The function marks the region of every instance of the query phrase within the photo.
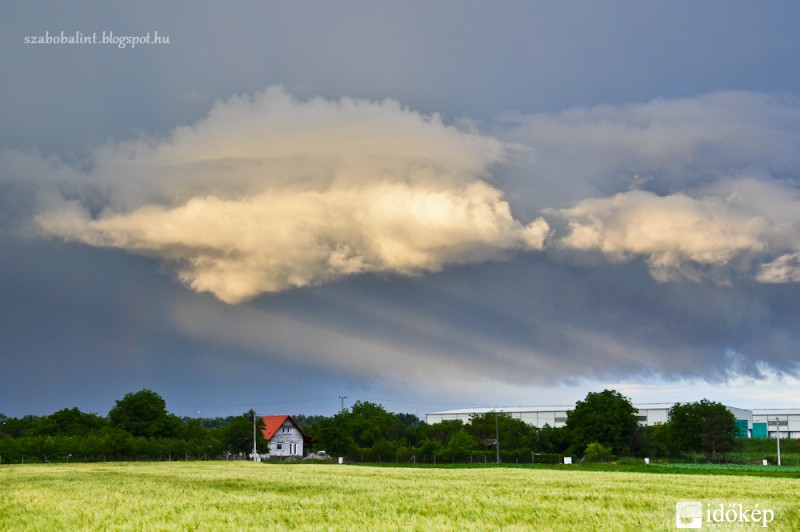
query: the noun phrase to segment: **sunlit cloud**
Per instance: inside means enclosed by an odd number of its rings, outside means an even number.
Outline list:
[[[612,197],[583,200],[573,207],[558,211],[568,222],[569,233],[561,240],[562,246],[582,250],[596,250],[618,262],[641,256],[646,260],[654,277],[662,282],[681,277],[699,281],[710,278],[725,282],[731,274],[721,271],[724,267],[737,273],[750,272],[754,263],[759,270],[755,278],[763,282],[792,282],[798,278],[798,265],[796,249],[800,249],[800,200],[796,191],[778,184],[745,179],[721,183],[696,191],[697,198],[682,193],[663,196],[637,190],[618,194]]]
[[[786,283],[791,282],[795,283],[800,282],[800,252],[794,252],[785,254],[770,262],[762,265],[759,269],[758,274],[756,278],[761,282],[768,283]]]
[[[61,190],[45,196],[35,221],[43,234],[101,247],[118,248],[162,259],[177,268],[179,278],[195,291],[210,292],[223,301],[236,303],[263,293],[322,283],[350,275],[368,273],[412,275],[439,271],[447,266],[501,259],[513,251],[543,249],[551,229],[541,217],[526,225],[515,220],[501,190],[489,183],[490,169],[503,160],[505,149],[501,142],[447,125],[437,116],[423,116],[392,101],[374,102],[345,98],[339,101],[296,99],[279,87],[251,97],[239,97],[217,103],[204,121],[173,130],[166,138],[107,145],[95,151],[87,180],[97,192],[90,201]]]
[[[800,248],[800,102],[794,97],[742,92],[719,92],[689,98],[656,100],[619,106],[605,105],[564,110],[555,114],[507,115],[498,138],[527,148],[527,158],[513,162],[501,181],[516,210],[543,213],[555,230],[555,247],[597,252],[614,262],[644,259],[654,277],[662,281],[688,279],[726,284],[739,275],[765,282],[793,282],[799,277],[796,258]],[[526,188],[536,190],[536,194],[526,194]]]

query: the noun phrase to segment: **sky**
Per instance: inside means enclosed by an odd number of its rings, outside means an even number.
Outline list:
[[[358,401],[378,402],[391,411],[417,413],[468,407],[568,405],[602,389],[616,389],[636,403],[711,400],[743,408],[800,408],[800,85],[798,3],[666,2],[237,2],[24,2],[7,5],[0,25],[2,85],[0,109],[0,414],[42,415],[73,407],[103,415],[127,393],[151,388],[176,415],[212,417],[244,413],[329,415]]]

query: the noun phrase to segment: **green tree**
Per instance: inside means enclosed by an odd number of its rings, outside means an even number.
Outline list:
[[[329,418],[322,415],[314,415],[296,414],[292,416],[292,417],[299,426],[304,430],[312,428],[315,424],[323,421]]]
[[[629,453],[635,437],[638,425],[635,409],[628,398],[613,390],[606,390],[598,393],[590,392],[584,401],[578,401],[574,410],[568,412],[566,426],[569,435],[572,451],[578,453],[583,452],[590,443],[595,442],[609,448],[617,455],[625,455]]]
[[[315,448],[339,455],[365,455],[385,457],[394,453],[397,448],[405,447],[416,442],[420,423],[416,417],[408,414],[395,414],[387,412],[381,405],[364,401],[358,401],[348,410],[339,412],[332,418],[319,420],[308,427],[308,434],[315,439]]]
[[[180,436],[184,443],[185,452],[196,457],[201,457],[216,453],[222,450],[221,442],[213,436],[211,430],[204,427],[201,420],[193,419],[182,425]]]
[[[371,447],[381,440],[395,440],[406,436],[407,430],[403,422],[394,415],[386,411],[381,405],[369,402],[357,401],[352,407],[349,414],[345,413],[342,420],[350,429],[356,444],[362,447]]]
[[[521,448],[532,448],[535,441],[534,428],[520,419],[512,418],[510,414],[504,413],[486,412],[488,413],[472,415],[467,426],[468,432],[482,442],[494,441],[499,432],[499,437],[501,450],[508,451],[514,451]]]
[[[424,460],[430,460],[435,461],[437,456],[439,456],[443,448],[442,444],[436,440],[426,439],[421,442],[421,444],[419,448],[419,452]]]
[[[465,424],[460,420],[446,420],[439,423],[429,425],[425,424],[421,425],[418,435],[420,441],[429,440],[438,442],[443,447],[447,444],[452,434],[461,431]]]
[[[346,424],[347,413],[341,412],[332,417],[318,422],[308,429],[308,434],[315,440],[315,449],[320,450],[325,450],[332,455],[344,456],[349,455],[356,447],[355,441]]]
[[[392,442],[384,439],[381,439],[369,448],[369,454],[372,459],[376,459],[379,461],[394,459],[395,447]]]
[[[608,462],[612,461],[614,457],[610,449],[597,442],[592,442],[586,446],[585,455],[585,460],[590,463]]]
[[[229,452],[249,454],[253,449],[253,419],[255,414],[252,410],[237,417],[233,418],[229,424],[218,429],[218,438]],[[264,422],[262,416],[256,416],[256,442],[257,450],[261,453],[267,452],[267,443],[263,435]]]
[[[47,417],[53,425],[55,431],[51,434],[58,435],[84,436],[97,431],[107,425],[107,421],[103,418],[95,414],[84,413],[75,407],[71,409],[63,409],[54,413]]]
[[[108,426],[99,430],[97,434],[90,437],[90,443],[89,447],[94,455],[101,456],[108,458],[125,458],[131,456],[133,449],[133,438],[130,433],[124,430]]]
[[[449,455],[457,460],[464,460],[470,453],[479,449],[479,444],[478,439],[467,431],[462,429],[461,431],[456,432],[450,436],[447,446],[445,450]]]
[[[674,405],[670,410],[669,433],[669,439],[670,445],[674,451],[682,451],[705,452],[709,460],[714,458],[716,452],[726,453],[734,449],[736,432],[735,423],[735,416],[722,404],[704,399],[699,402]]]
[[[654,425],[643,427],[642,436],[642,450],[646,456],[651,456],[655,458],[666,456],[669,452],[669,424],[659,423]]]
[[[5,418],[0,425],[0,434],[7,436],[10,438],[19,438],[26,432],[27,426],[23,419],[13,418]]]
[[[110,426],[124,430],[136,437],[174,437],[178,431],[181,422],[176,417],[169,414],[166,409],[166,404],[163,398],[155,392],[146,389],[135,393],[127,393],[123,399],[117,400],[115,405],[108,414]]]
[[[537,452],[548,453],[562,453],[566,451],[570,445],[568,431],[564,428],[555,428],[546,424],[541,428],[534,431],[533,445],[529,446]]]
[[[58,433],[58,424],[49,416],[40,416],[42,417],[37,417],[30,422],[29,429],[26,434],[28,436],[44,436],[53,435]]]

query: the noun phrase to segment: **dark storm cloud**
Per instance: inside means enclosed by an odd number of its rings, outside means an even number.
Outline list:
[[[123,254],[83,247],[0,237],[0,271],[2,362],[0,373],[0,412],[12,416],[48,414],[58,409],[75,407],[103,415],[126,393],[149,387],[164,396],[171,411],[181,415],[221,416],[241,413],[250,408],[334,412],[338,394],[360,389],[357,384],[300,361],[294,362],[273,355],[265,344],[247,350],[230,343],[203,342],[181,332],[171,311],[178,300],[185,305],[194,297],[168,275],[159,274],[155,262]],[[304,392],[287,395],[285,389],[269,383],[292,383]],[[208,298],[197,298],[193,304],[224,305]]]
[[[238,99],[218,105],[205,123],[175,130],[169,140],[100,147],[88,173],[58,159],[7,151],[2,159],[8,175],[34,176],[31,180],[5,179],[11,187],[23,182],[41,192],[32,221],[41,233],[100,247],[114,247],[201,267],[209,250],[272,279],[271,257],[279,255],[291,277],[310,270],[303,255],[315,246],[269,244],[276,227],[292,236],[280,213],[294,220],[338,219],[342,209],[359,213],[363,205],[395,205],[399,198],[387,179],[400,169],[400,181],[417,188],[423,203],[407,203],[408,221],[423,215],[426,234],[410,231],[414,245],[428,250],[433,220],[448,220],[448,229],[433,241],[450,240],[457,255],[472,245],[460,236],[499,223],[483,213],[505,209],[501,192],[478,180],[492,163],[516,206],[552,204],[595,186],[595,197],[578,197],[567,207],[543,209],[556,228],[550,235],[544,221],[533,246],[501,244],[522,239],[523,228],[509,216],[504,230],[490,230],[512,263],[463,266],[477,261],[444,259],[423,279],[400,281],[401,268],[346,268],[356,278],[340,287],[297,291],[292,297],[233,308],[185,298],[162,301],[173,332],[196,343],[260,354],[261,360],[335,372],[347,380],[387,376],[409,382],[444,373],[453,379],[489,379],[521,386],[620,376],[725,380],[738,375],[761,377],[764,371],[797,373],[791,350],[799,340],[790,327],[795,312],[777,313],[796,290],[794,256],[800,248],[800,196],[795,190],[797,126],[785,117],[798,114],[796,101],[741,92],[517,117],[497,139],[469,134],[388,103],[314,100],[298,102],[278,88],[254,99]],[[285,163],[268,166],[265,194],[263,173],[252,172],[252,157],[225,158],[223,166],[204,163],[228,152],[283,160],[285,153],[308,153],[309,141],[329,131],[370,131],[387,120],[399,127],[389,138],[339,135],[335,166],[325,158],[309,166],[304,156],[302,187],[287,177],[301,171]],[[215,295],[233,304],[264,289],[230,292],[231,286],[249,286],[253,278],[239,267],[214,269]],[[441,199],[469,196],[474,185],[492,193],[467,200],[466,206],[497,202],[460,229],[455,225],[465,207]],[[323,237],[331,253],[364,240],[345,225]],[[362,219],[377,247],[398,237],[379,232],[386,209]],[[217,235],[217,221],[198,233],[195,217],[181,223],[190,209],[234,225]],[[421,150],[423,161],[438,161],[435,172],[396,162]],[[168,197],[173,189],[192,198],[172,205]],[[271,292],[311,283],[281,282]],[[531,173],[526,177],[515,174],[526,159]],[[232,241],[257,243],[234,252]],[[318,274],[318,280],[341,280],[341,275]],[[529,256],[525,248],[544,248],[545,254]],[[165,240],[161,226],[171,228],[173,240]],[[769,287],[774,282],[791,285],[783,291]],[[286,117],[307,123],[300,131]],[[506,149],[510,163],[496,159]],[[384,175],[375,190],[373,175]],[[435,156],[424,155],[438,142]],[[413,256],[409,248],[397,256]]]
[[[518,393],[522,402],[550,400],[555,382],[574,383],[572,401],[585,393],[584,379],[634,379],[661,383],[695,377],[715,382],[762,374],[797,374],[799,261],[797,188],[800,181],[796,4],[737,6],[724,2],[520,4],[482,4],[349,2],[324,4],[174,2],[133,7],[115,3],[56,2],[9,5],[0,24],[4,104],[0,108],[0,335],[2,339],[0,413],[45,412],[73,405],[103,413],[125,393],[149,386],[191,415],[200,406],[309,399],[367,392],[486,405]],[[225,102],[246,101],[277,84],[301,101],[361,101],[381,118],[411,116],[418,127],[406,137],[440,152],[434,129],[455,143],[460,159],[478,161],[472,165],[434,164],[435,175],[459,174],[449,199],[465,198],[466,184],[478,185],[477,203],[500,213],[501,245],[464,249],[482,218],[473,216],[446,259],[408,279],[390,269],[358,270],[359,262],[339,261],[349,275],[322,276],[329,284],[285,290],[231,307],[176,283],[176,267],[149,247],[145,256],[39,238],[43,227],[30,224],[37,215],[51,214],[48,234],[101,244],[131,242],[148,221],[157,228],[194,208],[233,208],[238,228],[254,220],[247,211],[276,204],[255,201],[250,179],[228,179],[257,171],[244,154],[210,164],[188,164],[180,172],[149,173],[175,131],[228,134],[240,146],[248,116],[217,122],[225,128],[196,128],[212,108],[231,111]],[[133,34],[156,30],[171,37],[171,45],[122,51],[113,47],[23,46],[25,34],[63,30]],[[349,226],[345,241],[329,215],[306,234],[358,248],[370,224]],[[537,239],[544,251],[525,252],[519,238],[525,225],[543,216],[552,232]],[[354,215],[386,190],[364,185],[338,207]],[[223,160],[214,141],[209,145],[183,143]],[[782,386],[771,380],[756,385],[767,396]],[[283,196],[280,205],[308,205],[298,196]],[[107,230],[112,211],[127,227]],[[428,194],[432,181],[421,180],[414,192]],[[242,106],[252,117],[266,117],[257,107]],[[195,252],[177,258],[188,263],[202,255]],[[230,250],[214,245],[217,258]],[[145,216],[154,205],[160,217]]]
[[[222,309],[196,305],[177,308],[182,331],[203,341],[253,350],[266,345],[281,359],[300,360],[329,371],[364,377],[388,374],[407,382],[440,378],[485,379],[517,385],[550,385],[587,378],[608,379],[628,377],[701,378],[717,382],[742,375],[758,378],[764,370],[793,373],[799,368],[790,347],[800,340],[793,326],[799,316],[790,301],[799,294],[796,284],[782,290],[752,282],[736,290],[712,284],[655,283],[643,265],[603,266],[582,264],[569,257],[557,261],[523,258],[511,263],[464,267],[421,279],[398,282],[358,279],[296,294],[291,305],[264,300],[244,308]]]

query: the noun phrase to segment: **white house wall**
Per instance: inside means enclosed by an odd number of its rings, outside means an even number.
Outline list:
[[[299,430],[290,422],[287,422],[277,431],[269,441],[270,455],[274,457],[302,457],[304,453],[303,442],[303,437]]]

